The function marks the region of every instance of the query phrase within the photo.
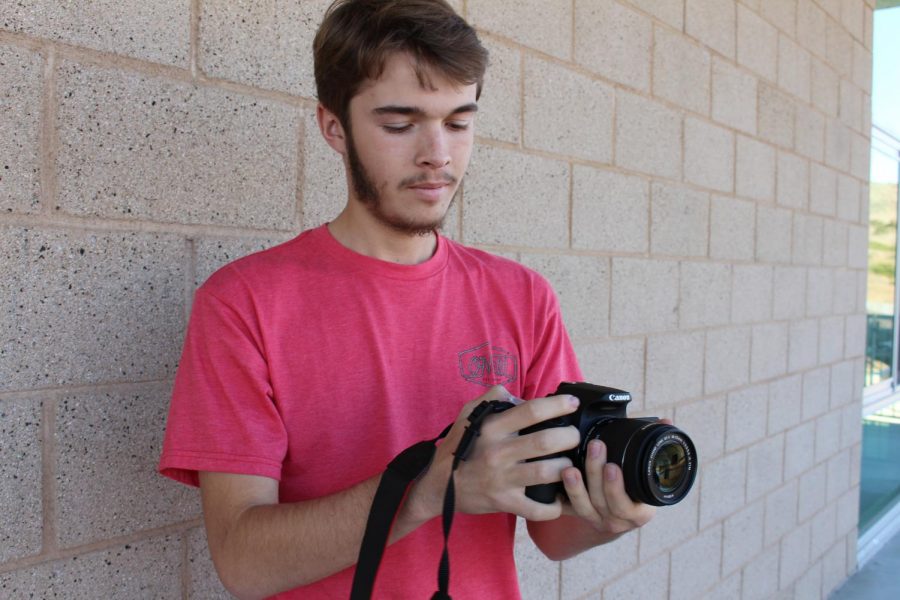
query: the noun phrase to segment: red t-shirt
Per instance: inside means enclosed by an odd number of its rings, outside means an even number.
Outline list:
[[[280,502],[295,502],[330,495],[379,474],[394,456],[417,441],[434,437],[458,415],[462,405],[500,383],[517,397],[528,399],[550,395],[560,381],[582,378],[551,287],[542,277],[516,263],[439,238],[435,256],[420,265],[399,265],[363,256],[343,247],[323,225],[276,247],[235,261],[218,271],[197,291],[173,394],[160,466],[163,475],[196,486],[198,470],[266,476],[279,481]],[[506,514],[460,515],[456,515],[449,549],[452,567],[451,594],[458,599],[519,597],[513,555],[514,517]],[[435,519],[386,549],[376,585],[376,597],[425,598],[434,590],[442,543],[440,519]],[[354,569],[350,568],[277,598],[347,598]]]

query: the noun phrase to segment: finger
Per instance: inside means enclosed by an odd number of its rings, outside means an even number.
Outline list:
[[[607,459],[607,449],[605,444],[599,440],[592,440],[588,445],[585,465],[585,469],[587,477],[587,490],[592,503],[595,509],[602,514],[609,514],[608,503],[605,495],[604,474],[604,469]]]
[[[651,506],[633,501],[625,491],[621,468],[617,465],[610,463],[604,467],[604,496],[609,509],[609,514],[617,520],[624,521],[635,526],[641,526],[651,519],[656,510]]]
[[[563,471],[572,467],[572,463],[570,459],[562,457],[520,463],[514,468],[510,470],[510,483],[523,487],[540,484],[547,484],[561,482]]]
[[[501,445],[496,446],[493,450],[491,459],[508,464],[537,459],[570,450],[578,445],[580,438],[577,428],[570,426],[565,427],[556,427],[538,431],[523,435],[512,435]]]
[[[667,418],[663,418],[659,420],[659,424],[674,425],[673,421],[670,419]]]
[[[561,395],[531,400],[504,412],[499,414],[496,418],[485,424],[485,428],[489,426],[492,432],[498,434],[517,432],[530,426],[572,413],[577,409],[579,401],[576,397],[567,395]]]
[[[594,523],[600,521],[600,516],[593,505],[587,488],[580,472],[576,467],[563,470],[562,479],[567,495],[569,499],[568,506],[564,506],[564,512],[580,517]]]

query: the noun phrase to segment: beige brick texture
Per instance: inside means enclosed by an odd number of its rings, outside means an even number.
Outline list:
[[[489,54],[468,169],[440,230],[446,237],[514,260],[544,276],[554,288],[585,379],[633,392],[629,415],[670,418],[694,439],[700,463],[696,485],[682,503],[660,508],[647,526],[563,562],[550,561],[536,548],[519,518],[514,551],[523,599],[823,600],[855,570],[861,474],[869,219],[869,164],[874,0],[452,0],[451,6],[474,25]],[[0,598],[227,598],[209,555],[198,492],[155,474],[168,405],[195,290],[221,266],[335,219],[349,200],[343,158],[323,140],[318,123],[311,40],[331,0],[281,1],[174,0],[72,3],[0,0],[0,450]]]

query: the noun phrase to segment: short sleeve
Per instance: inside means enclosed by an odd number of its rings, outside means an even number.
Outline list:
[[[208,281],[195,295],[181,360],[177,372],[169,412],[159,470],[163,475],[190,485],[198,485],[198,471],[208,471],[258,475],[280,480],[282,465],[287,450],[287,433],[274,401],[262,335],[251,292],[238,284],[214,286]]]

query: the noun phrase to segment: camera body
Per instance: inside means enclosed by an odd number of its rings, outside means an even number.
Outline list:
[[[698,463],[694,444],[684,432],[653,417],[639,418],[627,418],[626,407],[631,400],[631,394],[623,390],[582,382],[562,382],[553,395],[569,394],[580,399],[579,408],[573,413],[539,423],[520,431],[520,436],[549,428],[575,426],[581,435],[579,445],[569,451],[535,459],[539,460],[561,456],[567,456],[586,478],[585,467],[588,443],[595,438],[603,441],[607,448],[607,461],[619,465],[622,470],[626,492],[635,501],[658,506],[675,504],[683,499],[691,488],[696,477]],[[565,497],[564,484],[557,482],[526,487],[526,496],[540,502],[551,504],[559,493]]]

